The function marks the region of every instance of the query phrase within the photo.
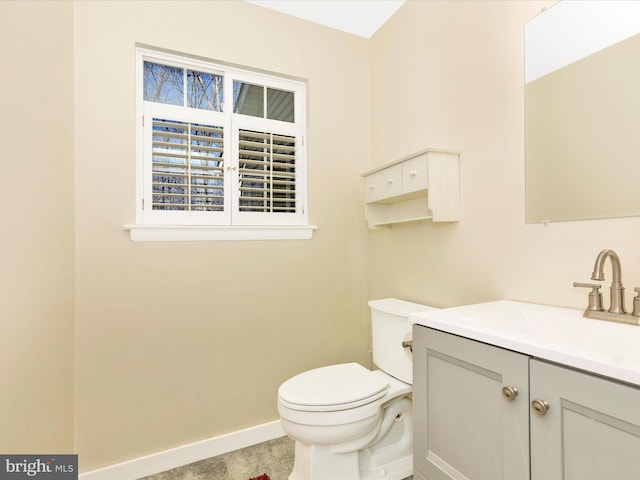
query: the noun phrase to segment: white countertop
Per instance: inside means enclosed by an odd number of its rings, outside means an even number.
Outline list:
[[[609,377],[640,386],[640,326],[586,318],[582,316],[584,311],[504,300],[451,308],[419,312],[410,316],[414,323],[522,353]]]

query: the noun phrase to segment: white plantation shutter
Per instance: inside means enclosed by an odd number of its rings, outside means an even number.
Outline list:
[[[146,223],[161,225],[208,225],[229,224],[230,210],[228,206],[230,199],[227,159],[228,154],[225,140],[224,115],[219,112],[203,112],[176,106],[145,102],[144,115],[144,204],[144,218]]]
[[[209,211],[224,211],[224,141],[223,126],[205,125],[157,118],[152,118],[152,210]]]
[[[304,181],[305,177],[301,145],[302,137],[295,126],[287,126],[259,119],[236,118],[235,122],[240,126],[234,126],[232,143],[230,147],[234,157],[232,200],[235,207],[232,215],[234,225],[306,225],[306,218],[304,211]]]
[[[255,131],[240,130],[239,135],[238,167],[239,185],[239,211],[244,212],[287,213],[295,213],[297,205],[296,192],[296,141],[295,137]]]

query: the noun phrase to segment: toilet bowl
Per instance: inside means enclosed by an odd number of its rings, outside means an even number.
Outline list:
[[[410,339],[411,325],[407,317],[412,313],[432,309],[426,306],[394,299],[371,301],[373,344],[373,360],[380,369],[372,371],[356,363],[349,363],[327,366],[303,372],[284,382],[278,390],[278,409],[284,431],[295,441],[294,468],[288,480],[367,480],[372,479],[401,480],[413,474],[412,440],[413,434],[411,399],[412,379],[411,351],[406,342]]]

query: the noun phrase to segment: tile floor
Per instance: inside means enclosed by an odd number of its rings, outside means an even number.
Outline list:
[[[286,436],[256,445],[215,457],[197,462],[143,478],[138,480],[246,480],[266,473],[272,480],[287,480],[293,467],[294,447],[294,442]],[[412,480],[412,476],[404,480]]]

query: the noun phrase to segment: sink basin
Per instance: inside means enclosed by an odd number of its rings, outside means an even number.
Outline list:
[[[514,301],[498,301],[417,313],[411,316],[412,322],[425,326],[544,359],[613,378],[640,386],[640,326],[617,323],[582,317],[583,311]]]

